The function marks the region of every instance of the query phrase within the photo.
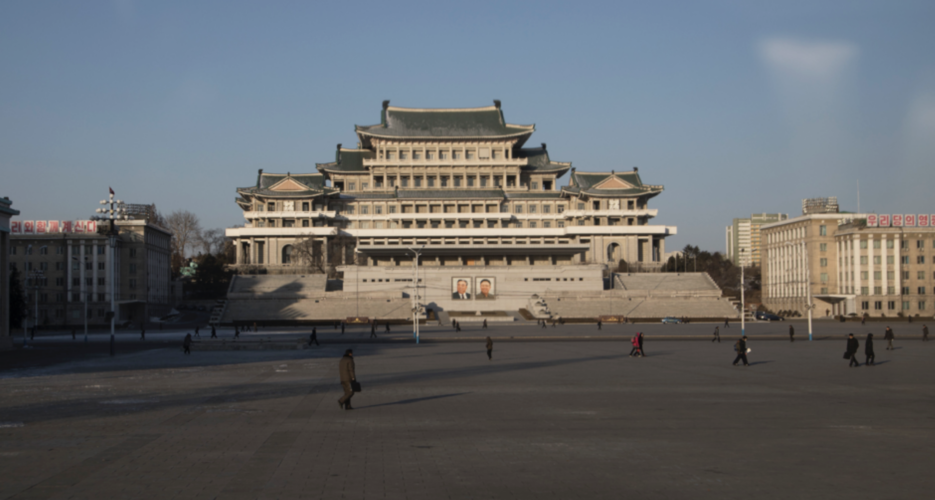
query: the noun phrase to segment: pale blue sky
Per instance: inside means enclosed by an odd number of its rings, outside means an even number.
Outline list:
[[[547,143],[553,159],[571,162],[580,171],[625,170],[637,165],[645,183],[664,184],[667,190],[650,204],[661,211],[656,223],[679,226],[679,235],[668,240],[668,249],[689,243],[723,251],[725,227],[733,218],[766,211],[800,214],[801,198],[837,195],[844,209],[856,210],[856,179],[861,181],[861,209],[887,213],[935,213],[932,195],[935,174],[935,1],[850,1],[574,2],[174,2],[2,2],[0,12],[0,196],[10,196],[24,219],[75,219],[90,216],[111,185],[125,202],[154,203],[164,212],[191,209],[208,229],[242,223],[234,188],[254,184],[259,167],[269,172],[312,172],[315,163],[333,160],[335,144],[355,145],[354,124],[378,123],[381,100],[408,107],[473,107],[501,99],[507,121],[538,126],[530,144]]]

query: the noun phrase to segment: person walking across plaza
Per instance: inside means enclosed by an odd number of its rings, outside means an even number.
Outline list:
[[[461,330],[460,323],[456,321],[455,322],[455,330],[456,332],[460,332]]]
[[[712,339],[712,343],[716,341],[719,343],[720,343],[721,339],[720,340],[719,328],[720,327],[716,326],[714,331],[714,335]]]
[[[739,361],[742,361],[744,366],[750,366],[747,357],[747,337],[743,336],[735,343],[734,348],[737,354],[736,359],[732,362],[735,367]]]
[[[341,322],[341,335],[344,335],[345,331],[345,323],[343,322]]]
[[[196,338],[200,338],[199,330],[199,326],[196,326],[195,329],[195,333],[194,337]]]
[[[308,345],[311,346],[313,343],[317,346],[321,346],[320,345],[317,338],[317,330],[314,326],[310,336],[309,343]]]
[[[599,319],[598,318],[597,324],[598,330],[602,330],[602,321]]]
[[[875,357],[873,345],[873,334],[868,332],[865,344],[865,353],[866,357],[865,361],[865,365],[870,366],[875,366]]]
[[[141,341],[145,341],[145,328],[141,326]]]
[[[493,344],[492,340],[490,336],[486,336],[486,350],[487,352],[488,360],[492,360],[492,354]]]
[[[189,333],[187,333],[183,340],[183,350],[184,354],[190,354],[190,349],[192,342],[192,335]]]
[[[71,331],[73,341],[74,340],[76,340],[76,329],[73,328]]]
[[[385,333],[390,333],[390,325],[389,321],[386,321],[385,324]]]
[[[729,318],[725,318],[725,322],[724,324],[725,328],[730,328],[729,322]]]
[[[355,366],[352,349],[347,349],[344,354],[339,363],[339,373],[341,385],[343,389],[344,394],[338,401],[340,407],[346,410],[353,410],[351,403],[351,399],[354,394],[351,382],[356,381]]]
[[[209,338],[218,338],[216,330],[216,325],[212,324],[211,329],[211,337]]]
[[[631,344],[632,346],[631,350],[629,354],[631,357],[636,355],[641,356],[639,342],[639,337],[635,335],[631,340]]]
[[[891,328],[888,325],[885,331],[884,338],[887,342],[886,350],[894,350],[893,343],[895,338],[894,334]]]
[[[487,329],[488,327],[487,321],[486,317],[483,321],[482,329]]]
[[[377,338],[377,336],[375,332],[376,330],[376,323],[372,323],[371,327],[371,331],[370,338]]]
[[[794,336],[795,332],[794,327],[795,326],[791,325],[789,327],[789,334],[790,342],[794,342]]]
[[[859,348],[859,341],[855,337],[853,333],[848,334],[846,351],[844,357],[850,360],[849,367],[854,366],[860,366],[857,360],[857,352]]]
[[[641,357],[645,357],[646,355],[644,347],[644,337],[642,332],[638,332],[637,335],[640,353]]]
[[[927,325],[924,324],[923,327],[922,331],[923,335],[922,340],[924,341],[928,341],[929,330],[928,329]]]

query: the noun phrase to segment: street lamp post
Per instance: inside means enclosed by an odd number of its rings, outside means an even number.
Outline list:
[[[115,329],[116,313],[115,290],[115,279],[116,275],[115,271],[116,251],[118,232],[116,228],[116,220],[120,219],[125,220],[129,219],[126,208],[121,200],[115,200],[115,194],[111,188],[108,200],[101,200],[100,204],[105,206],[109,205],[109,208],[97,208],[96,213],[104,214],[100,219],[110,222],[107,232],[109,240],[111,254],[110,257],[110,270],[111,322],[110,355],[115,356]]]
[[[741,248],[740,251],[740,256],[741,278],[740,284],[741,294],[741,331],[743,337],[745,334],[745,297],[744,274],[744,253],[745,249]]]
[[[419,344],[420,339],[419,322],[419,317],[418,317],[421,307],[420,299],[418,289],[418,266],[421,252],[424,248],[424,245],[417,250],[410,247],[409,251],[413,252],[414,256],[414,284],[413,307],[412,306],[413,314],[414,336],[417,344]]]

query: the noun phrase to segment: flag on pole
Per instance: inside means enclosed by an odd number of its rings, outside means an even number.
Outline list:
[[[115,194],[112,188],[110,186],[109,189],[110,195],[114,195]]]

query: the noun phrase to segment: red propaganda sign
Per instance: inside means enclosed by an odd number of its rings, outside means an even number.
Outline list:
[[[24,221],[23,224],[23,233],[26,234],[34,234],[35,232],[35,222],[33,221]]]
[[[59,221],[49,221],[48,224],[49,224],[48,231],[51,233],[56,233],[60,232],[60,226]]]
[[[905,226],[916,226],[916,216],[912,214],[907,214],[903,216],[903,220],[905,224]]]
[[[927,227],[931,224],[930,223],[929,215],[925,214],[919,214],[917,218],[917,225],[920,227]]]
[[[62,233],[97,233],[97,225],[96,221],[88,220],[79,220],[77,221],[11,221],[10,226],[12,234],[39,234]]]
[[[47,232],[47,221],[36,221],[36,233],[41,233],[43,234]]]
[[[867,217],[866,222],[868,227],[876,227],[878,224],[878,216],[875,214],[869,214]]]
[[[879,219],[879,226],[882,227],[889,227],[890,225],[890,216],[888,215],[880,215],[878,221]]]
[[[892,223],[893,227],[902,227],[903,225],[903,216],[900,214],[896,214],[892,215]]]
[[[73,232],[72,229],[72,222],[70,221],[62,221],[62,232],[65,233],[69,233]]]
[[[11,234],[21,234],[22,232],[22,222],[20,221],[11,221],[10,228],[11,226]]]

